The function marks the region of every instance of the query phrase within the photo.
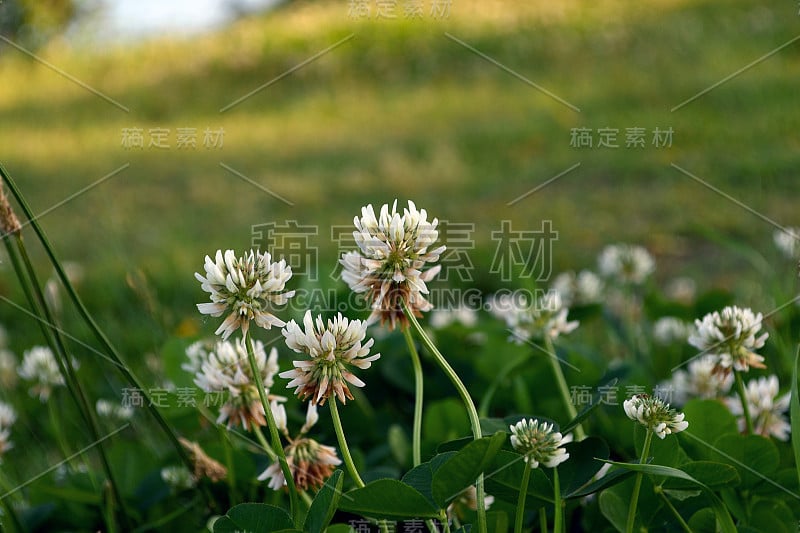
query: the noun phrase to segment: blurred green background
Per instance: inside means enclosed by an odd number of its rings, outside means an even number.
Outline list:
[[[82,265],[81,289],[94,313],[130,356],[157,349],[169,335],[213,331],[217,320],[203,321],[192,304],[205,299],[192,275],[217,248],[249,248],[253,225],[291,221],[320,228],[314,239],[323,283],[342,288],[326,277],[339,256],[328,227],[350,224],[362,205],[411,199],[440,219],[474,224],[473,284],[485,292],[509,285],[490,272],[497,245],[491,237],[505,219],[517,230],[537,230],[546,219],[560,235],[553,247],[553,270],[591,268],[602,246],[621,240],[643,244],[656,256],[660,283],[679,275],[695,276],[700,288],[734,288],[745,282],[756,293],[766,271],[756,264],[777,262],[770,224],[672,167],[673,163],[784,226],[799,224],[796,203],[800,116],[797,82],[800,71],[800,43],[794,43],[674,112],[673,108],[800,34],[796,3],[716,0],[494,1],[452,0],[447,16],[433,16],[426,1],[421,18],[408,18],[400,1],[393,19],[378,17],[374,1],[369,17],[354,16],[352,2],[293,2],[203,35],[89,46],[55,36],[34,51],[43,59],[81,82],[77,84],[4,42],[0,46],[0,160],[19,183],[35,212],[42,212],[127,164],[126,168],[40,218],[61,258]],[[27,347],[36,325],[3,304],[0,321],[15,330],[11,341]],[[345,38],[339,46],[222,113],[221,109]],[[468,49],[461,41],[581,110],[577,112]],[[570,147],[572,128],[592,128],[594,148]],[[145,148],[125,149],[122,141],[124,128],[142,128]],[[22,302],[11,270],[4,264],[0,293]],[[178,128],[197,128],[197,149],[177,149]],[[224,146],[210,150],[202,146],[204,129],[224,129]],[[597,148],[599,128],[618,128],[617,148]],[[645,128],[645,147],[625,148],[625,129]],[[150,128],[169,129],[167,150],[148,146]],[[672,147],[653,147],[652,130],[673,129]],[[580,166],[512,205],[508,204],[580,162]],[[129,110],[124,111],[81,85],[92,87]],[[223,168],[221,163],[260,185],[261,189]],[[290,201],[292,206],[263,191],[263,187]]]

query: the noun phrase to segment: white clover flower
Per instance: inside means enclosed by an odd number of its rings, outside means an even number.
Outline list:
[[[196,484],[196,480],[193,475],[186,466],[181,465],[179,466],[168,466],[161,469],[160,474],[161,479],[171,488],[176,491],[187,490],[193,488]]]
[[[572,441],[572,434],[564,436],[559,432],[555,431],[552,423],[542,422],[536,419],[523,419],[516,424],[509,426],[512,434],[511,443],[515,450],[523,454],[531,469],[537,468],[540,463],[549,468],[555,467],[569,458],[569,453],[561,446]]]
[[[788,228],[776,230],[773,235],[773,239],[776,246],[788,259],[796,259],[800,258],[800,228],[796,227],[786,227]]]
[[[676,411],[657,397],[644,394],[638,394],[623,402],[624,411],[630,419],[637,421],[649,430],[654,432],[659,438],[664,439],[667,434],[677,433],[684,430],[688,427],[688,422],[684,420],[685,415]]]
[[[582,305],[594,304],[602,300],[604,285],[603,280],[596,274],[589,270],[582,270],[576,275],[574,271],[569,271],[561,273],[554,279],[551,285],[551,290],[558,292],[565,306]]]
[[[12,406],[4,402],[0,401],[0,459],[9,449],[13,448],[13,444],[10,439],[11,434],[10,432],[11,428],[16,421],[17,417],[16,413]]]
[[[189,345],[185,350],[188,361],[181,365],[181,369],[191,374],[196,374],[201,370],[203,363],[207,361],[209,353],[213,351],[216,343],[216,341],[204,340],[200,340]]]
[[[64,379],[60,372],[58,364],[52,351],[48,347],[36,346],[24,352],[23,360],[18,370],[18,374],[22,379],[35,382],[30,390],[31,396],[38,396],[42,402],[47,402],[54,387],[66,385]],[[73,369],[78,367],[77,361],[72,361]]]
[[[748,371],[751,366],[757,368],[765,368],[763,357],[753,351],[764,346],[765,341],[768,337],[768,333],[758,334],[762,326],[762,313],[754,314],[751,309],[728,306],[720,312],[715,312],[705,315],[702,320],[695,320],[696,330],[690,337],[687,342],[703,352],[718,356],[718,369],[725,372],[729,372],[732,366],[736,371]]]
[[[251,319],[258,326],[269,330],[273,326],[282,327],[285,323],[271,313],[272,306],[284,304],[294,295],[295,291],[286,291],[285,287],[292,274],[291,268],[284,260],[273,262],[270,254],[251,250],[238,259],[233,250],[226,250],[224,254],[218,249],[214,261],[207,255],[205,261],[205,277],[195,272],[196,279],[201,282],[203,290],[210,293],[211,303],[196,304],[201,313],[217,317],[229,311],[231,312],[216,331],[225,340],[239,327],[246,336]]]
[[[454,323],[458,323],[468,328],[474,327],[477,323],[478,319],[477,311],[467,306],[461,305],[448,309],[436,309],[431,313],[430,324],[434,329],[443,329]]]
[[[281,378],[292,378],[287,388],[297,388],[296,394],[302,399],[310,398],[312,403],[324,404],[326,400],[335,394],[342,403],[346,403],[346,398],[354,399],[346,383],[361,387],[366,385],[349,370],[351,366],[363,369],[369,368],[372,362],[379,358],[380,354],[368,355],[374,342],[372,338],[362,344],[366,336],[367,322],[358,320],[349,320],[340,313],[326,324],[320,315],[314,323],[311,312],[307,311],[303,320],[305,331],[292,319],[282,331],[287,346],[295,352],[307,354],[311,359],[293,361],[295,369],[280,373]]]
[[[671,379],[658,387],[662,390],[671,392],[670,398],[673,404],[680,406],[685,404],[691,398],[712,399],[717,399],[727,394],[731,387],[734,379],[732,373],[723,373],[717,372],[717,358],[713,356],[697,357],[689,363],[686,370],[679,370],[674,373]]]
[[[692,278],[686,277],[677,277],[670,281],[665,288],[665,295],[670,299],[684,304],[689,305],[694,301],[696,294],[696,283]]]
[[[553,340],[561,334],[568,334],[578,327],[578,321],[567,321],[568,309],[562,305],[560,294],[555,291],[550,291],[541,296],[532,306],[524,298],[517,301],[504,293],[490,302],[490,311],[499,318],[503,319],[512,333],[509,340],[522,344],[533,338],[541,338],[548,337]]]
[[[206,359],[202,363],[194,381],[197,386],[209,393],[229,392],[229,397],[221,409],[216,423],[226,423],[229,428],[238,423],[246,430],[251,426],[266,426],[264,409],[259,396],[256,382],[251,369],[244,339],[239,338],[234,341],[221,341],[216,344],[213,350],[207,353]],[[278,354],[274,346],[267,357],[263,343],[254,340],[253,349],[257,367],[270,400],[284,401],[285,397],[269,396],[269,388],[273,386],[275,374],[279,371],[277,360]]]
[[[777,376],[772,375],[751,380],[747,384],[745,394],[754,428],[754,432],[765,437],[772,436],[783,441],[789,441],[791,427],[785,416],[790,404],[790,394],[787,393],[779,397],[779,384]],[[740,398],[738,396],[726,398],[726,403],[730,411],[737,417],[740,431],[745,431],[746,425]]]
[[[121,421],[127,421],[133,418],[135,413],[134,408],[130,405],[119,404],[105,399],[98,399],[96,403],[96,411],[99,416],[109,419],[115,419]]]
[[[659,318],[653,325],[653,336],[655,341],[662,345],[667,345],[686,342],[692,332],[692,326],[688,323],[676,317],[668,316]]]
[[[291,442],[284,449],[287,461],[294,480],[295,485],[299,490],[316,489],[320,488],[341,462],[337,455],[335,448],[321,444],[311,438],[301,437]],[[268,487],[276,491],[287,485],[286,480],[281,469],[279,461],[276,459],[257,479],[261,481],[269,480]]]
[[[604,247],[598,259],[598,265],[600,274],[619,283],[641,285],[655,269],[655,261],[648,251],[641,246],[625,244],[617,244]]]
[[[428,222],[426,209],[418,210],[411,200],[401,214],[397,212],[396,200],[390,211],[387,203],[382,206],[377,218],[371,204],[362,208],[362,216],[354,219],[356,229],[353,233],[359,250],[344,253],[339,261],[343,267],[342,278],[355,293],[365,293],[372,307],[369,323],[379,319],[393,329],[398,323],[404,327],[408,325],[403,310],[404,305],[417,316],[421,316],[421,312],[432,310],[432,305],[425,297],[429,292],[426,283],[432,280],[441,269],[438,265],[423,271],[427,264],[436,262],[445,250],[445,246],[429,249],[438,238],[438,218]]]

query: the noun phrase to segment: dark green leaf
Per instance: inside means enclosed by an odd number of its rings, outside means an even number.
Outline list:
[[[341,490],[343,483],[343,472],[337,469],[326,482],[324,486],[319,490],[310,507],[304,523],[304,530],[308,533],[322,533],[325,529],[335,514],[341,494]]]
[[[367,517],[393,519],[416,518],[435,518],[439,515],[437,508],[432,505],[424,495],[412,487],[400,481],[392,479],[382,479],[371,482],[364,487],[350,491],[341,498],[339,508],[344,511],[360,514]]]
[[[264,531],[276,531],[293,528],[291,517],[282,509],[274,506],[258,503],[245,503],[232,507],[226,515],[215,522],[213,529],[214,533],[240,533],[244,532],[253,533]]]
[[[436,503],[433,498],[432,491],[432,487],[433,473],[441,467],[444,463],[455,455],[455,452],[449,452],[436,455],[430,462],[423,463],[411,470],[402,478],[402,482],[407,484],[415,489],[428,499],[431,505],[435,507]],[[470,438],[470,441],[474,440]]]
[[[706,494],[711,501],[717,520],[718,524],[724,533],[736,533],[736,528],[731,517],[724,505],[714,493],[703,484],[688,474],[675,468],[658,465],[631,463],[623,463],[608,461],[610,463],[631,470],[657,476],[669,477],[691,482],[705,490]]]
[[[738,473],[736,469],[730,465],[716,462],[706,461],[697,461],[683,464],[680,469],[688,474],[696,480],[702,483],[713,490],[722,487],[732,487],[738,485],[741,481]],[[671,479],[664,484],[664,488],[676,489],[695,488],[696,484],[679,480]]]
[[[499,499],[513,504],[517,503],[520,485],[524,469],[528,467],[524,460],[523,456],[517,453],[501,450],[497,455],[487,470],[485,478],[486,492]],[[527,494],[526,506],[532,509],[540,507],[546,503],[553,503],[553,486],[540,467],[531,471]]]
[[[779,466],[779,453],[773,442],[766,438],[759,435],[727,435],[717,440],[712,451],[712,460],[732,465],[738,470],[741,480],[741,488],[745,489],[753,487],[769,479]]]
[[[433,498],[439,507],[445,508],[450,501],[475,482],[479,475],[485,471],[506,440],[507,436],[505,432],[497,432],[493,436],[479,439],[469,444],[451,458],[433,474],[432,489]]]
[[[721,402],[714,400],[699,400],[695,399],[688,402],[682,409],[689,424],[688,430],[678,434],[681,444],[692,459],[713,459],[711,447],[719,437],[726,435],[738,435],[738,427],[735,418]]]
[[[606,519],[619,531],[625,531],[629,502],[624,500],[617,494],[613,491],[607,490],[599,494],[598,502],[601,512]]]
[[[595,437],[588,437],[582,441],[569,443],[564,446],[569,454],[569,459],[558,466],[562,497],[566,497],[588,483],[604,464],[600,459],[608,459],[609,455],[608,447],[603,440]]]

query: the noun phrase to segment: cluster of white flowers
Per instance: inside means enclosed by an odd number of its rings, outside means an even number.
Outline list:
[[[791,427],[785,416],[790,404],[790,393],[779,396],[779,382],[777,376],[771,375],[767,377],[763,376],[749,381],[746,386],[745,393],[755,433],[767,437],[771,435],[780,440],[789,441]],[[725,399],[729,410],[738,417],[739,430],[743,432],[746,428],[746,422],[743,413],[742,404],[739,397],[730,397]]]
[[[541,339],[547,337],[554,339],[563,334],[568,334],[578,327],[578,321],[567,321],[568,309],[563,306],[559,292],[549,291],[537,299],[535,303],[531,304],[524,298],[514,298],[506,294],[499,295],[489,301],[489,310],[497,317],[504,320],[511,333],[510,340],[522,344],[533,338]]]
[[[654,432],[659,438],[664,439],[666,435],[683,431],[688,427],[688,422],[684,420],[685,415],[676,411],[657,397],[644,394],[638,394],[623,402],[624,411],[630,419],[637,421],[650,431]]]
[[[96,403],[96,412],[101,417],[121,421],[127,421],[133,418],[135,412],[132,406],[113,402],[105,399],[98,399]]]
[[[773,239],[776,246],[788,259],[794,260],[800,258],[800,228],[796,227],[786,227],[788,228],[776,230],[773,235]]]
[[[280,373],[280,378],[291,378],[288,388],[297,388],[296,394],[302,399],[310,398],[312,403],[324,404],[327,399],[334,395],[343,403],[348,399],[353,399],[347,383],[363,388],[364,383],[350,371],[350,366],[362,369],[370,368],[372,362],[379,358],[380,354],[368,355],[374,342],[372,338],[362,344],[366,336],[367,323],[359,320],[349,320],[340,314],[326,324],[320,315],[314,322],[310,311],[307,311],[303,319],[304,330],[292,319],[282,331],[287,346],[294,351],[308,355],[309,359],[293,361],[294,369]]]
[[[425,297],[429,292],[426,283],[432,280],[440,270],[440,265],[424,270],[426,264],[436,262],[445,250],[445,246],[429,249],[438,238],[438,218],[428,222],[426,209],[418,210],[411,200],[401,215],[397,210],[396,200],[390,211],[387,203],[382,206],[377,217],[371,204],[362,208],[362,216],[353,218],[356,229],[353,234],[359,250],[343,253],[340,262],[344,268],[342,278],[355,293],[365,293],[373,306],[369,322],[379,319],[393,328],[398,325],[407,326],[407,321],[403,310],[404,306],[417,316],[421,316],[421,311],[428,311],[433,307]]]
[[[229,428],[238,422],[245,430],[252,426],[266,426],[264,409],[261,403],[256,384],[250,365],[245,341],[239,337],[234,341],[221,341],[216,343],[213,350],[207,352],[192,344],[189,351],[193,353],[195,360],[189,363],[189,368],[196,368],[199,362],[199,370],[196,371],[195,384],[206,392],[229,392],[229,397],[221,409],[216,423],[227,423]],[[252,345],[256,363],[262,381],[267,391],[273,384],[275,375],[278,371],[278,351],[273,347],[268,356],[262,342],[254,341]],[[282,400],[286,398],[272,397]]]
[[[751,366],[757,368],[765,368],[764,358],[753,351],[764,346],[768,333],[759,334],[763,318],[761,313],[754,314],[751,309],[728,306],[720,312],[715,312],[705,315],[702,320],[695,320],[696,330],[687,341],[693,346],[705,353],[717,356],[717,364],[720,371],[728,372],[732,368],[738,371],[748,371]]]
[[[49,399],[54,387],[64,386],[65,382],[53,353],[50,348],[41,346],[36,346],[24,352],[22,363],[18,369],[18,374],[23,380],[35,382],[30,390],[31,396],[38,396],[41,401],[45,403]],[[77,368],[77,361],[72,361],[73,368]]]
[[[0,463],[2,456],[14,446],[10,439],[11,435],[11,428],[17,418],[15,410],[10,405],[0,401]]]
[[[687,370],[676,370],[671,379],[660,386],[661,390],[670,391],[670,397],[673,404],[680,406],[684,405],[691,398],[712,399],[722,398],[730,391],[733,381],[733,375],[729,373],[723,373],[717,372],[717,359],[713,356],[704,356],[693,359],[687,366]]]
[[[565,306],[586,305],[600,302],[603,296],[604,284],[603,280],[596,274],[589,270],[583,270],[576,274],[574,271],[564,272],[555,277],[551,285],[551,289],[558,292]]]
[[[252,250],[237,258],[233,250],[218,250],[213,260],[207,255],[205,259],[205,277],[195,272],[196,279],[201,282],[203,290],[210,293],[211,303],[196,304],[201,313],[217,317],[229,311],[230,313],[216,331],[225,340],[240,327],[243,334],[247,334],[251,319],[258,326],[269,330],[273,326],[282,327],[284,322],[271,313],[272,306],[285,304],[295,291],[285,291],[286,284],[293,274],[291,268],[284,260],[273,262],[270,254]]]
[[[474,327],[477,323],[478,319],[478,314],[476,310],[470,307],[463,305],[447,309],[436,309],[431,313],[430,320],[431,327],[438,329],[444,329],[452,324],[457,323],[468,328]]]
[[[318,420],[317,405],[310,401],[307,408],[306,420],[299,433],[294,439],[290,437],[286,424],[286,415],[285,408],[281,405],[272,407],[276,415],[276,424],[289,442],[284,451],[296,487],[301,490],[321,487],[337,466],[342,463],[333,447],[323,445],[305,435]],[[258,478],[259,482],[268,480],[268,486],[274,490],[278,490],[287,485],[286,479],[283,474],[279,461],[276,459]]]
[[[693,330],[692,325],[676,317],[667,316],[659,318],[653,325],[653,337],[656,342],[662,345],[668,345],[686,342]]]
[[[515,450],[523,454],[525,462],[533,469],[538,467],[540,463],[549,468],[554,468],[569,458],[569,454],[562,446],[572,441],[572,434],[564,436],[559,432],[555,431],[553,423],[541,422],[536,419],[523,419],[516,424],[509,426],[512,434],[511,443]]]
[[[196,484],[196,480],[193,475],[185,465],[176,466],[168,466],[161,469],[160,474],[161,479],[173,490],[178,491],[187,490],[193,488]]]
[[[602,250],[598,258],[598,267],[601,275],[618,283],[625,284],[641,285],[652,273],[655,269],[655,261],[649,252],[643,247],[636,245],[622,244],[608,245]]]

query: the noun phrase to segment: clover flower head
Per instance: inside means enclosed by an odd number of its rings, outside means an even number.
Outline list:
[[[451,308],[436,309],[431,313],[430,324],[434,329],[443,329],[454,323],[458,323],[465,327],[470,328],[476,326],[478,319],[478,315],[476,310],[468,306],[462,304]]]
[[[655,341],[662,345],[668,345],[686,342],[693,329],[691,324],[685,322],[679,318],[670,316],[658,318],[653,326],[653,336]]]
[[[776,246],[788,259],[796,259],[800,258],[800,228],[796,227],[790,227],[776,230],[773,234],[773,239]]]
[[[315,489],[320,488],[341,462],[334,448],[329,446],[323,445],[311,438],[305,437],[300,437],[286,446],[284,450],[288,464],[294,480],[295,486],[300,490]],[[276,491],[288,485],[281,469],[280,463],[276,460],[257,478],[260,482],[268,480],[268,487]]]
[[[714,355],[718,357],[717,367],[720,372],[729,372],[731,368],[739,371],[748,371],[751,366],[757,368],[765,368],[764,357],[754,351],[764,346],[765,341],[768,337],[768,333],[759,334],[762,327],[762,313],[754,313],[751,309],[728,306],[720,312],[715,311],[704,316],[702,320],[695,320],[696,331],[691,334],[688,339],[689,344],[704,352]]]
[[[777,376],[771,375],[750,380],[747,384],[745,391],[745,395],[754,427],[754,433],[767,437],[772,436],[783,441],[789,441],[791,427],[785,416],[790,404],[790,393],[779,396],[779,382]],[[746,423],[740,399],[737,396],[726,398],[726,403],[730,411],[737,417],[740,431],[745,431]]]
[[[572,441],[572,434],[564,436],[560,432],[554,431],[553,423],[541,422],[536,419],[524,419],[509,427],[512,433],[511,442],[515,450],[523,454],[531,469],[537,468],[540,463],[549,468],[555,467],[569,458],[569,453],[561,446]]]
[[[283,305],[293,296],[295,291],[286,291],[285,287],[292,275],[291,267],[283,260],[274,263],[269,253],[251,250],[240,257],[236,256],[233,250],[218,250],[213,260],[207,255],[205,259],[205,277],[195,272],[196,279],[201,282],[202,289],[210,294],[211,303],[196,304],[200,313],[218,317],[229,311],[227,317],[215,332],[225,340],[240,327],[244,336],[249,330],[250,321],[254,321],[256,325],[268,330],[273,326],[282,327],[285,323],[270,312],[273,306]]]
[[[260,399],[255,378],[252,372],[244,339],[238,338],[233,341],[218,341],[212,351],[206,352],[195,377],[194,383],[207,393],[228,393],[228,399],[221,408],[217,423],[227,423],[228,429],[238,423],[246,430],[251,427],[265,426],[266,422],[264,409]],[[270,400],[285,401],[283,397],[269,395],[268,389],[273,385],[275,375],[278,371],[278,351],[273,347],[268,356],[261,341],[253,341],[253,351],[261,379]]]
[[[304,330],[292,319],[282,331],[287,346],[295,352],[305,354],[310,358],[293,362],[295,369],[281,373],[279,377],[292,379],[286,387],[297,389],[296,394],[303,400],[310,398],[312,403],[324,404],[327,399],[334,395],[343,403],[353,398],[347,383],[363,388],[365,383],[351,372],[351,367],[356,367],[363,370],[369,368],[373,362],[379,358],[380,354],[368,355],[374,342],[372,338],[364,343],[368,322],[357,320],[350,320],[339,313],[334,319],[327,320],[327,325],[319,315],[314,322],[310,311],[306,311],[303,322]]]
[[[607,278],[623,284],[641,285],[655,269],[655,262],[651,254],[643,247],[637,245],[623,244],[614,244],[604,248],[598,258],[598,266],[600,274]]]
[[[65,382],[53,353],[49,347],[36,346],[24,352],[22,363],[18,369],[18,374],[22,379],[35,382],[30,390],[31,396],[38,396],[42,402],[48,401],[54,387],[64,386]],[[77,368],[77,361],[73,361],[73,367]]]
[[[720,398],[729,392],[733,383],[733,375],[729,373],[721,373],[717,371],[717,360],[715,356],[706,355],[692,360],[687,366],[686,370],[678,370],[674,372],[671,379],[660,385],[660,389],[671,393],[669,399],[677,406],[683,405],[691,398],[712,399]]]
[[[573,271],[563,272],[556,276],[551,285],[551,289],[557,292],[560,296],[565,306],[584,305],[593,304],[598,302],[602,299],[604,286],[603,280],[596,274],[589,270],[582,270],[577,274]]]
[[[196,484],[196,480],[193,475],[185,465],[174,465],[162,468],[160,472],[160,476],[164,483],[174,490],[177,491],[187,490],[193,488]]]
[[[640,423],[649,430],[654,432],[659,438],[664,439],[667,434],[676,433],[685,430],[688,426],[688,422],[684,420],[685,415],[671,408],[658,397],[645,394],[637,394],[623,402],[624,411],[629,418]]]
[[[342,278],[354,292],[365,294],[372,307],[372,313],[368,321],[371,323],[378,319],[392,329],[399,325],[405,328],[408,324],[403,309],[404,305],[416,316],[432,309],[432,305],[425,297],[429,292],[426,283],[432,280],[440,270],[439,265],[424,270],[426,266],[437,261],[447,247],[441,246],[431,249],[438,237],[438,219],[429,220],[425,209],[419,210],[411,200],[401,215],[397,210],[396,200],[390,210],[388,204],[383,204],[377,217],[371,204],[362,208],[362,216],[353,218],[356,229],[353,233],[358,249],[343,254],[339,262],[343,267]]]
[[[526,298],[514,298],[506,294],[500,295],[490,302],[489,306],[492,313],[506,322],[507,326],[511,332],[510,340],[518,344],[522,344],[533,338],[546,338],[554,339],[563,334],[568,334],[578,327],[578,321],[567,321],[568,309],[563,306],[560,293],[550,290],[531,304]]]

